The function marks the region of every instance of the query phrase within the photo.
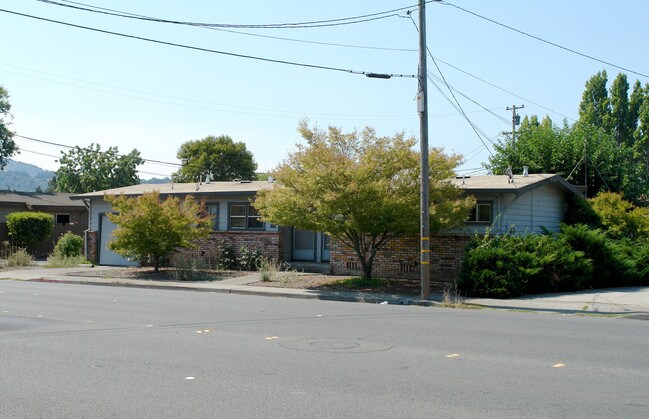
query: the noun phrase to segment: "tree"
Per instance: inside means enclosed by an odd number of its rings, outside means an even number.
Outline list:
[[[9,238],[16,244],[20,246],[28,247],[38,243],[50,237],[53,229],[53,220],[51,214],[40,212],[14,212],[7,215],[6,219]]]
[[[92,143],[88,148],[75,147],[68,152],[62,152],[62,156],[59,160],[60,168],[55,172],[55,176],[50,180],[49,188],[57,192],[82,193],[128,186],[138,184],[137,166],[141,165],[144,161],[140,156],[140,152],[135,149],[126,155],[119,155],[117,147],[109,147],[107,151],[102,152],[100,145]]]
[[[187,196],[182,203],[178,198],[170,196],[161,203],[158,192],[150,192],[138,197],[114,196],[107,196],[106,199],[117,213],[108,215],[109,219],[117,225],[113,239],[108,243],[108,248],[123,256],[134,258],[142,264],[152,261],[156,273],[162,260],[177,248],[190,248],[194,246],[197,239],[207,236],[211,230],[212,222],[212,216],[206,212],[202,206],[195,202],[191,196]]]
[[[327,131],[311,128],[304,121],[299,124],[299,131],[307,145],[301,145],[272,173],[277,181],[277,187],[259,192],[254,204],[264,220],[281,225],[293,226],[300,229],[325,232],[355,251],[365,278],[371,278],[373,261],[377,252],[396,236],[417,234],[419,230],[419,156],[412,149],[416,142],[400,133],[392,137],[378,137],[374,129],[367,127],[361,132],[343,133],[339,128],[329,127]],[[431,232],[459,225],[465,221],[474,205],[474,199],[462,197],[462,192],[448,182],[454,175],[453,170],[461,159],[458,155],[447,156],[438,148],[430,151],[430,220]]]
[[[14,133],[8,129],[11,117],[10,111],[11,107],[8,93],[0,84],[0,170],[6,166],[8,158],[15,154],[17,152],[18,148],[13,140]]]
[[[626,75],[623,73],[619,73],[612,85],[610,91],[611,115],[612,127],[613,133],[618,143],[621,144],[630,142],[632,138],[627,138],[630,132],[628,124],[632,122],[632,120],[629,116],[629,98],[628,94],[629,86]]]
[[[612,118],[611,103],[607,89],[607,72],[603,70],[590,78],[585,85],[585,89],[582,96],[582,100],[579,106],[579,117],[582,124],[590,125],[603,128],[606,133],[611,133],[613,127]]]
[[[228,136],[223,135],[218,137],[209,136],[201,140],[191,141],[182,144],[177,154],[182,163],[181,169],[172,176],[176,182],[198,182],[209,174],[212,180],[223,181],[231,181],[237,179],[254,180],[257,167],[252,154],[243,142],[235,142]]]
[[[608,234],[614,238],[624,238],[640,240],[645,240],[649,238],[649,209],[645,207],[636,207],[631,202],[624,200],[620,194],[608,192],[604,192],[599,194],[590,200],[593,209],[600,219]]]

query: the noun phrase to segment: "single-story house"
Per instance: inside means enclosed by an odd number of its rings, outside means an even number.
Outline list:
[[[46,193],[24,192],[0,191],[0,241],[8,241],[6,219],[7,215],[14,212],[36,211],[51,214],[54,226],[51,238],[34,246],[27,250],[39,257],[43,257],[51,253],[58,238],[68,230],[81,236],[88,227],[88,210],[84,203],[70,198],[72,194],[60,193]]]
[[[265,257],[278,261],[302,261],[325,262],[329,261],[329,238],[323,234],[270,224],[259,220],[259,215],[251,203],[258,191],[274,187],[274,183],[266,181],[235,181],[229,182],[143,184],[77,195],[73,199],[82,200],[88,205],[89,211],[88,231],[86,233],[86,254],[89,259],[103,265],[117,265],[127,266],[136,264],[108,249],[107,244],[116,226],[107,217],[113,210],[108,202],[104,200],[104,195],[115,195],[138,196],[147,192],[158,191],[163,199],[168,196],[175,196],[183,199],[188,195],[193,196],[197,201],[205,203],[207,211],[215,216],[214,230],[208,239],[200,243],[197,256],[203,256],[208,253],[211,244],[223,242],[237,251],[242,247],[249,249],[259,249]]]
[[[88,258],[104,265],[130,265],[134,263],[108,250],[106,245],[116,227],[105,215],[113,210],[104,199],[105,194],[135,196],[152,191],[158,191],[162,197],[172,195],[182,198],[189,195],[204,202],[217,221],[210,239],[201,243],[197,250],[197,256],[205,255],[213,242],[224,241],[236,250],[242,247],[261,250],[264,256],[279,261],[295,261],[328,263],[329,273],[358,275],[361,271],[354,252],[335,239],[331,239],[326,235],[260,221],[258,213],[251,204],[258,191],[275,187],[275,183],[263,181],[230,182],[146,184],[76,195],[71,198],[83,200],[89,207],[89,228],[86,234],[86,249]],[[431,238],[431,275],[434,281],[449,281],[457,277],[466,244],[472,235],[485,232],[488,227],[496,234],[511,232],[524,234],[558,230],[567,207],[567,198],[572,194],[581,195],[581,191],[558,175],[548,174],[532,174],[525,176],[477,176],[452,179],[454,184],[476,198],[476,207],[463,228],[435,234]],[[401,237],[392,241],[376,256],[373,273],[377,276],[418,279],[419,275],[419,237]]]

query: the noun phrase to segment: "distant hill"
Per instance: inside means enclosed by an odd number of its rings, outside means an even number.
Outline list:
[[[140,183],[143,184],[162,184],[171,183],[171,179],[168,177],[164,177],[166,178],[160,178],[144,179],[140,179]]]
[[[0,171],[0,190],[6,190],[26,192],[34,192],[39,188],[44,192],[47,188],[49,179],[54,176],[54,172],[48,171],[40,168],[34,165],[20,162],[9,159],[3,171]]]
[[[34,192],[39,188],[43,191],[47,190],[49,180],[55,175],[55,172],[42,169],[34,165],[16,161],[9,159],[7,165],[0,173],[0,190],[6,190],[22,192]],[[170,183],[171,179],[167,177],[163,178],[143,179],[139,180],[143,184],[157,184]]]

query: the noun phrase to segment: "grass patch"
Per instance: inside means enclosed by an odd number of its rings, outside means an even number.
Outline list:
[[[73,256],[65,257],[60,254],[56,253],[48,256],[46,263],[46,267],[51,268],[67,268],[76,267],[81,264],[91,264],[82,256]]]
[[[347,289],[357,289],[361,288],[378,289],[387,287],[390,285],[390,281],[386,279],[376,278],[350,277],[352,278],[342,279],[331,284],[334,286]]]

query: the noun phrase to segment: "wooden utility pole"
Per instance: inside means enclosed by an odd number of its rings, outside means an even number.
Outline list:
[[[515,145],[516,125],[520,125],[520,117],[515,110],[519,109],[523,109],[525,105],[518,106],[514,105],[511,107],[507,107],[506,110],[511,110],[512,112],[512,154],[516,146]]]
[[[420,218],[420,266],[421,300],[427,300],[430,296],[430,238],[429,215],[429,177],[428,122],[427,99],[427,59],[426,36],[425,0],[419,0],[419,61],[417,107],[420,119],[420,207],[421,211]]]

